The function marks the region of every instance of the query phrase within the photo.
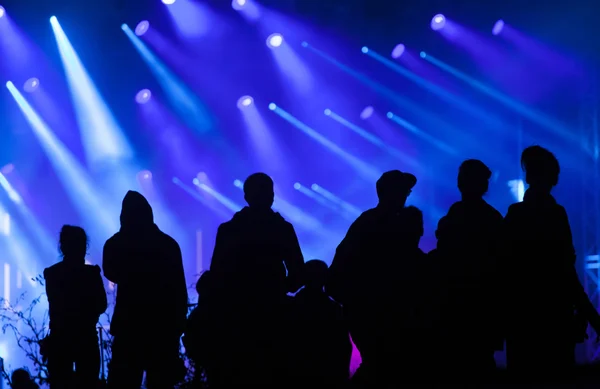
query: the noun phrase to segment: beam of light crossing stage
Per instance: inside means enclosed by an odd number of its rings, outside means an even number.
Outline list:
[[[301,209],[288,202],[275,194],[272,209],[281,213],[286,217],[294,224],[309,231],[313,231],[317,232],[323,228],[319,220],[301,210]],[[243,191],[243,181],[235,179],[233,185]]]
[[[501,120],[490,113],[480,109],[474,104],[461,97],[450,92],[436,84],[421,77],[367,47],[363,47],[362,52],[366,55],[374,59],[395,72],[401,75],[412,82],[428,91],[433,93],[443,100],[456,106],[460,109],[481,120],[487,124],[494,127],[502,127],[503,124]]]
[[[172,180],[173,184],[174,184],[187,193],[196,200],[217,214],[225,219],[229,219],[232,215],[232,212],[227,212],[222,208],[216,206],[216,204],[209,201],[198,193],[198,191],[194,187],[184,184],[179,178],[175,177]]]
[[[311,187],[312,190],[317,193],[336,204],[355,218],[359,216],[362,212],[361,210],[354,206],[348,203],[332,193],[328,191],[322,187],[316,184],[312,184]]]
[[[351,130],[369,142],[385,151],[390,155],[398,159],[411,168],[419,168],[419,164],[415,160],[404,154],[399,150],[388,145],[385,141],[346,119],[329,109],[325,109],[324,114]]]
[[[128,25],[123,24],[122,29],[130,40],[135,48],[151,70],[164,92],[172,108],[179,116],[182,121],[191,129],[201,134],[204,134],[213,130],[214,124],[210,114],[207,108],[179,77],[176,76],[147,46],[140,38],[135,35]]]
[[[95,190],[91,180],[79,162],[54,134],[48,126],[13,84],[10,80],[6,85],[11,94],[29,123],[54,168],[67,191],[67,193],[83,218],[90,221],[102,236],[107,238],[119,229],[118,221],[110,216],[112,214],[119,215],[115,208],[112,213],[112,208],[106,204]]]
[[[424,52],[421,52],[420,55],[423,59],[454,76],[458,79],[464,82],[483,94],[487,95],[496,101],[526,118],[539,125],[547,128],[562,136],[566,139],[572,142],[579,142],[579,138],[571,131],[556,120],[551,118],[544,114],[536,111],[500,92],[469,76],[463,72]]]
[[[81,134],[88,163],[93,167],[103,163],[127,160],[133,158],[133,151],[116,120],[91,79],[55,16],[50,20],[62,61],[72,97],[78,123]]]
[[[349,215],[344,215],[336,205],[319,194],[313,191],[309,188],[297,182],[293,185],[294,189],[310,198],[318,203],[324,207],[334,212],[346,217],[349,220],[355,220],[349,217]]]
[[[432,122],[430,126],[437,128],[455,132],[459,132],[454,128],[445,121],[436,116],[432,112],[425,109],[408,99],[398,94],[393,90],[375,81],[363,74],[342,63],[329,55],[306,42],[302,42],[302,46],[345,72],[360,81],[367,86],[397,104],[414,113],[418,116],[426,119]],[[462,134],[462,129],[460,132]]]
[[[200,182],[201,181],[194,177],[193,184],[203,191],[207,193],[212,196],[220,203],[232,212],[235,213],[239,211],[243,208],[242,206],[237,204],[232,200],[228,198],[204,183]]]
[[[436,147],[440,150],[451,155],[456,156],[458,155],[458,152],[452,147],[438,140],[421,129],[406,120],[391,112],[388,112],[386,116],[390,120],[395,123]]]
[[[1,172],[0,174],[0,186],[6,191],[9,198],[14,204],[22,218],[25,222],[26,226],[35,237],[36,245],[40,247],[45,258],[52,259],[51,255],[56,254],[56,245],[55,241],[48,232],[42,225],[35,215],[32,214],[29,208],[25,203],[22,198],[9,181]]]
[[[374,182],[380,177],[381,173],[379,170],[346,151],[341,147],[328,139],[292,115],[275,104],[269,104],[269,109],[286,121],[294,126],[340,157],[349,164],[361,175],[367,180]]]
[[[39,274],[41,270],[36,260],[39,256],[32,250],[32,246],[28,239],[18,226],[11,225],[10,237],[6,241],[7,252],[12,259],[16,262],[19,269],[26,278],[31,286],[35,286],[36,282],[32,280]],[[0,202],[0,214],[7,214],[7,213],[2,204]]]

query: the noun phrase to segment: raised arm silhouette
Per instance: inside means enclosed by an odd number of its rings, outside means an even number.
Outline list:
[[[61,228],[59,248],[63,256],[62,261],[46,269],[44,274],[49,305],[50,327],[51,334],[46,341],[44,353],[48,359],[48,366],[51,389],[64,388],[93,388],[98,384],[100,365],[100,352],[96,327],[99,317],[107,309],[107,300],[99,266],[85,265],[85,258],[89,241],[84,230],[79,227],[66,225]]]
[[[121,229],[105,243],[103,257],[103,267],[105,276],[117,286],[117,299],[110,330],[114,338],[108,381],[109,388],[127,389],[140,387],[144,371],[146,372],[146,384],[149,389],[172,387],[177,379],[176,373],[179,367],[179,341],[185,325],[188,299],[180,247],[175,240],[160,230],[154,223],[152,207],[139,192],[129,191],[123,200],[121,216]]]
[[[575,311],[579,311],[599,334],[600,328],[600,317],[589,300],[578,278],[575,267],[576,257],[568,218],[565,210],[551,194],[552,188],[557,185],[560,171],[559,163],[551,152],[539,146],[532,146],[523,151],[521,161],[528,186],[523,202],[511,205],[505,218],[504,225],[503,286],[506,296],[506,305],[505,309],[507,360],[508,369],[518,375],[533,380],[564,378],[565,374],[570,373],[575,363],[574,350],[576,338]]]

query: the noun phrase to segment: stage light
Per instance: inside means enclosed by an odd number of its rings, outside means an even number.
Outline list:
[[[495,35],[499,35],[504,27],[505,24],[503,20],[498,20],[494,25],[492,30],[492,34]]]
[[[446,20],[445,16],[441,14],[437,14],[432,18],[431,23],[431,28],[436,31],[441,29],[445,26]]]
[[[273,111],[277,109],[277,105],[274,103],[270,103],[268,107],[269,107],[269,109]]]
[[[395,116],[394,115],[392,112],[388,112],[386,116],[387,116],[387,118],[391,119]]]
[[[360,118],[364,120],[365,120],[372,116],[374,109],[372,106],[368,106],[364,108],[360,115]]]
[[[267,39],[267,46],[271,48],[276,48],[281,46],[283,42],[283,37],[280,33],[275,33],[270,35]]]
[[[146,20],[142,20],[144,21],[139,22],[135,29],[135,34],[138,36],[143,36],[148,30],[150,26],[150,23]]]
[[[423,51],[420,52],[420,57],[422,58],[426,58],[427,54]]]
[[[238,100],[237,105],[239,109],[247,108],[253,104],[253,98],[250,96],[243,96]]]
[[[397,59],[401,57],[405,50],[405,48],[404,44],[398,44],[393,50],[391,54],[392,58]]]
[[[137,94],[135,99],[138,104],[144,104],[148,102],[151,98],[152,95],[149,89],[144,89],[140,91]]]
[[[152,179],[152,173],[148,170],[143,170],[138,173],[140,179],[148,180]]]
[[[174,4],[176,0],[162,0],[163,3],[167,5],[169,5]]]
[[[369,51],[368,47],[365,46],[361,48],[362,53],[364,53],[365,54],[369,52]]]
[[[330,109],[326,109],[325,108],[324,113],[326,116],[330,116],[332,112]]]
[[[208,180],[208,178],[207,173],[203,172],[199,172],[196,177],[198,180],[198,181],[202,183],[202,182],[206,183]]]
[[[25,92],[31,93],[35,91],[39,86],[40,82],[37,78],[33,77],[33,78],[28,79],[25,83],[23,88]]]
[[[245,5],[246,7],[247,1],[248,0],[233,0],[232,3],[232,8],[236,10],[240,10],[244,8]]]
[[[0,173],[4,175],[7,175],[13,172],[15,168],[14,164],[10,163],[4,166],[0,169]]]
[[[5,14],[6,13],[4,8],[1,5],[0,8],[0,18],[2,18]]]
[[[293,185],[294,189],[299,190],[301,188],[301,184],[300,183],[296,183]]]

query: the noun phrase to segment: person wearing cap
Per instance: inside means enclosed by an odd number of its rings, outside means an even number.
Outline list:
[[[456,379],[463,379],[472,375],[473,369],[483,374],[490,374],[495,370],[494,350],[502,347],[494,316],[495,306],[495,263],[497,256],[499,237],[503,221],[502,215],[483,199],[488,190],[491,171],[481,160],[469,159],[460,164],[457,182],[462,199],[454,203],[444,217],[437,234],[438,242],[437,255],[440,260],[438,272],[444,276],[443,283],[444,308],[441,330],[447,333],[442,337],[448,345],[455,350],[454,356],[447,366]]]
[[[409,272],[405,271],[403,259],[413,254],[412,246],[414,239],[408,231],[414,231],[416,227],[410,228],[405,224],[414,219],[404,215],[406,201],[417,181],[414,175],[396,170],[385,172],[375,184],[379,201],[377,206],[362,213],[350,227],[345,237],[337,248],[326,284],[326,290],[334,299],[343,305],[348,319],[352,338],[362,356],[362,362],[356,376],[367,381],[367,386],[389,383],[388,379],[392,370],[388,331],[383,328],[398,320],[389,320],[392,314],[401,303],[394,304],[393,308],[387,305],[391,294],[398,295],[396,288],[400,286],[406,289],[412,280],[405,282],[401,277],[407,277]]]

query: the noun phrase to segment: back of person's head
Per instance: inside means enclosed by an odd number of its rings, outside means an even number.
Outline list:
[[[23,368],[20,368],[13,371],[11,375],[11,387],[18,389],[29,389],[37,387],[37,386],[31,377],[29,371]]]
[[[521,157],[521,166],[525,173],[527,184],[532,187],[550,191],[553,187],[557,185],[560,172],[560,166],[558,161],[552,152],[540,146],[530,146],[523,151]]]
[[[72,263],[84,263],[88,245],[88,237],[85,231],[80,227],[68,225],[64,225],[60,232],[59,245],[59,249],[65,261]]]
[[[154,225],[154,219],[152,207],[147,200],[141,193],[134,191],[128,191],[123,200],[121,213],[120,217],[121,227],[125,229],[132,229],[145,228]]]
[[[274,184],[272,179],[266,173],[254,173],[245,180],[243,187],[245,200],[251,208],[257,208],[266,209],[271,208],[274,200]]]
[[[409,173],[405,173],[398,170],[394,170],[383,173],[376,183],[377,194],[380,204],[392,206],[400,208],[404,207],[406,201],[417,181],[416,177]]]
[[[481,197],[488,191],[489,185],[489,179],[491,178],[492,172],[482,161],[474,159],[470,159],[463,162],[459,168],[458,179],[458,187],[463,196],[474,197]]]
[[[405,208],[403,212],[406,225],[406,229],[405,232],[409,238],[418,243],[424,234],[424,224],[423,215],[422,211],[418,208],[414,206],[410,206]]]
[[[213,278],[212,274],[209,270],[205,270],[201,275],[196,284],[196,290],[199,296],[201,296],[205,295],[210,292],[213,286],[212,282]]]
[[[304,266],[305,288],[312,290],[323,290],[326,280],[328,269],[328,265],[323,261],[317,259],[313,259],[306,262]]]

